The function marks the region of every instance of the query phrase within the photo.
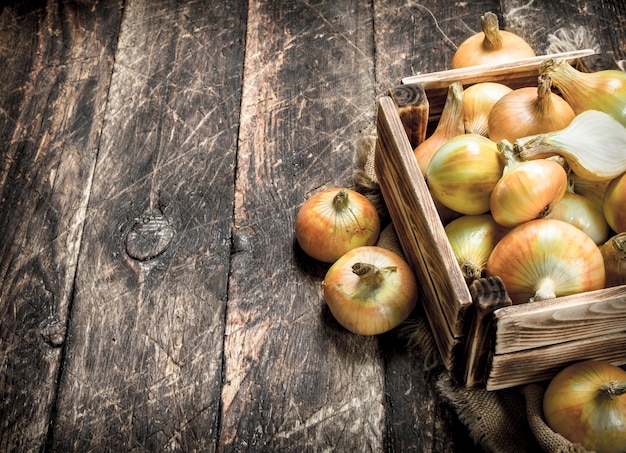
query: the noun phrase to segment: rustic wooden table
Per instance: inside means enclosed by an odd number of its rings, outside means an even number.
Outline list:
[[[502,26],[523,36],[542,54],[549,34],[562,27],[588,26],[604,50],[623,60],[626,47],[626,11],[623,0],[482,0],[473,2],[321,0],[311,1],[24,0],[4,2],[0,16],[0,451],[397,451],[440,452],[479,451],[449,405],[439,397],[429,370],[392,335],[362,339],[339,328],[323,304],[320,283],[327,267],[306,258],[293,241],[294,215],[306,197],[323,188],[352,184],[354,145],[358,139],[375,131],[375,99],[404,76],[447,68],[456,45],[479,28],[479,17],[486,11],[498,12]]]

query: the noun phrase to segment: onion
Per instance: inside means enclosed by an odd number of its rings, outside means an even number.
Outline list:
[[[331,263],[348,251],[359,246],[376,244],[380,231],[380,220],[375,207],[366,197],[355,191],[345,188],[334,188],[324,190],[313,195],[307,199],[298,212],[295,223],[295,233],[297,241],[304,252],[310,256],[322,262]]]
[[[418,297],[418,287],[415,275],[406,262],[398,255],[384,248],[376,246],[363,246],[351,250],[337,260],[328,270],[323,282],[324,297],[331,312],[337,321],[345,328],[353,333],[363,335],[377,335],[391,330],[406,320],[416,305]]]
[[[492,191],[502,174],[504,162],[500,157],[496,144],[487,138],[477,134],[463,134],[449,140],[435,153],[425,173],[425,177],[431,193],[440,203],[453,210],[462,214],[473,215],[486,213],[489,209],[489,199]]]
[[[487,263],[486,274],[490,276],[500,276],[513,303],[518,304],[584,292],[603,288],[605,283],[604,261],[599,249],[590,237],[577,228],[563,221],[551,219],[539,219],[524,223],[514,228],[501,239],[494,249]]]
[[[474,280],[482,277],[490,254],[495,246],[508,230],[494,221],[491,215],[487,214],[480,215],[466,215],[453,220],[445,227],[445,231],[456,259],[467,283],[470,284]]]
[[[545,217],[564,221],[575,226],[587,234],[595,243],[599,245],[603,243],[608,239],[609,233],[609,226],[600,207],[590,199],[573,191],[571,184],[561,200],[553,207],[551,212]]]
[[[495,221],[501,225],[511,228],[527,221],[547,216],[560,201],[566,192],[568,182],[566,173],[562,165],[551,159],[540,159],[529,161],[522,161],[515,157],[511,144],[504,140],[497,143],[498,149],[506,163],[502,176],[495,186],[490,198],[490,210]]]
[[[575,116],[574,111],[564,99],[551,91],[551,81],[548,75],[538,76],[538,87],[525,87],[514,90],[497,101],[491,110],[488,119],[489,138],[496,142],[505,139],[512,142],[521,137],[540,134],[562,129],[568,126]]]
[[[626,284],[626,232],[622,232],[612,237],[599,247],[603,256],[605,265],[606,281],[605,286],[608,287],[617,286]]]
[[[599,453],[622,453],[626,451],[626,372],[618,367],[602,361],[586,360],[568,366],[559,372],[550,382],[543,396],[543,411],[546,422],[550,428],[572,442],[582,445],[585,449]]]
[[[603,200],[606,189],[611,180],[597,181],[591,181],[584,179],[572,172],[568,173],[569,182],[572,186],[574,192],[584,196],[602,209]]]
[[[557,153],[564,157],[572,171],[582,178],[591,181],[601,181],[613,179],[626,171],[626,128],[607,113],[595,110],[587,110],[577,115],[567,127],[560,130],[522,138],[515,141],[514,147],[520,158],[524,160],[540,158]]]
[[[463,102],[464,108],[464,127],[466,133],[473,133],[489,137],[488,117],[494,104],[503,96],[513,91],[512,88],[500,83],[492,82],[482,82],[470,86],[465,89]]]
[[[464,127],[463,94],[463,86],[458,81],[450,85],[442,113],[436,128],[428,138],[415,147],[414,153],[421,171],[425,172],[432,157],[439,148],[450,139],[465,132]]]
[[[626,232],[626,172],[610,182],[606,189],[603,200],[603,211],[606,219],[610,227],[616,232]]]
[[[509,62],[524,58],[534,57],[535,53],[528,43],[521,37],[511,32],[500,30],[497,16],[491,12],[487,12],[481,19],[481,25],[482,31],[471,36],[464,41],[457,49],[452,59],[451,66],[453,69],[486,64],[495,64]]]
[[[586,110],[599,110],[611,115],[624,126],[626,126],[626,73],[619,70],[605,70],[594,72],[581,72],[574,68],[571,64],[564,60],[548,59],[539,68],[540,74],[550,74],[554,85],[577,114],[581,113]]]

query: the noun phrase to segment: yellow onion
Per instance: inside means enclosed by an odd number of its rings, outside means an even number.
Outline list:
[[[503,96],[513,91],[512,88],[500,83],[492,82],[481,82],[470,86],[465,89],[463,102],[464,110],[464,127],[466,133],[474,133],[488,137],[489,133],[488,118],[493,105]]]
[[[474,215],[486,213],[489,209],[489,199],[492,191],[502,174],[504,163],[499,154],[496,144],[487,138],[477,134],[464,134],[451,139],[439,148],[432,158],[425,175],[431,194],[440,202],[447,207],[462,214]]]
[[[490,210],[495,221],[501,225],[510,228],[527,221],[547,216],[563,197],[567,188],[567,174],[562,165],[551,159],[540,159],[528,161],[521,161],[514,155],[512,147],[508,141],[504,140],[497,143],[497,147],[506,162],[502,177],[497,183],[492,192],[490,199]]]
[[[452,69],[479,65],[504,63],[526,58],[534,57],[535,53],[528,43],[518,35],[514,33],[499,29],[499,22],[495,13],[488,12],[481,17],[481,27],[482,31],[471,36],[464,41],[457,49],[453,57],[451,64]]]
[[[391,251],[377,246],[363,246],[351,250],[338,259],[328,270],[323,282],[324,298],[332,314],[339,323],[352,333],[363,335],[377,335],[391,330],[406,320],[416,305],[418,298],[418,286],[416,278],[412,270],[403,258]]]
[[[445,228],[447,237],[466,282],[469,284],[474,280],[482,277],[490,254],[497,243],[508,230],[494,221],[491,215],[487,214],[480,215],[464,215],[450,222]]]
[[[380,231],[380,220],[375,207],[371,201],[361,194],[353,190],[345,188],[333,188],[317,192],[306,200],[297,213],[295,224],[295,233],[298,244],[306,254],[322,262],[332,263],[349,250],[360,246],[376,244]]]
[[[564,99],[551,91],[551,82],[549,76],[544,75],[538,77],[538,87],[523,87],[512,91],[497,101],[491,110],[488,119],[489,138],[496,142],[505,139],[512,142],[521,137],[540,134],[562,129],[568,126],[575,116],[574,111]]]
[[[626,232],[622,232],[608,239],[605,243],[599,247],[604,259],[606,276],[606,287],[625,285],[626,283]]]
[[[450,85],[442,113],[436,128],[428,138],[415,147],[414,153],[421,171],[425,172],[432,157],[439,148],[447,141],[452,138],[465,132],[464,130],[463,97],[464,99],[463,87],[461,83],[457,82]]]
[[[603,200],[603,211],[606,219],[610,227],[617,233],[626,231],[626,173],[623,174],[611,181],[608,185],[605,192]],[[621,151],[626,153],[626,149]]]
[[[545,420],[549,427],[573,443],[581,445],[588,451],[599,453],[626,453],[626,371],[607,362],[596,360],[586,360],[569,365],[558,373],[550,382],[543,396],[543,412]]]
[[[573,225],[580,229],[592,238],[594,242],[599,245],[605,242],[609,235],[609,227],[602,210],[599,206],[590,199],[574,192],[572,183],[570,184],[562,199],[551,209],[551,212],[545,217],[564,221]]]
[[[626,171],[626,128],[609,114],[595,110],[587,110],[577,115],[566,128],[556,131],[520,138],[515,141],[514,146],[516,152],[522,160],[526,160],[540,158],[557,153],[563,156],[572,171],[582,178],[591,181],[601,181],[613,179]]]
[[[605,283],[605,273],[603,257],[598,247],[589,236],[574,226],[560,220],[548,219],[539,219],[526,222],[514,228],[501,239],[494,249],[487,263],[486,276],[500,276],[513,303],[519,304],[590,291],[603,288]]]
[[[543,62],[539,69],[541,74],[550,74],[554,85],[577,114],[581,113],[586,110],[599,110],[611,115],[624,126],[626,126],[626,73],[619,70],[605,70],[587,73],[579,71],[565,60],[550,59]]]

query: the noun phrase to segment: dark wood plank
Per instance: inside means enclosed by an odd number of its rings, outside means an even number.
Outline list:
[[[61,380],[51,449],[55,451],[214,451],[218,438],[222,356],[234,190],[234,178],[247,2],[147,1],[131,1],[125,7],[89,207],[77,274],[66,360]]]
[[[371,2],[326,0],[317,2],[250,2],[238,168],[235,231],[239,246],[232,259],[226,339],[221,448],[228,451],[300,451],[307,446],[313,451],[380,451],[383,447],[384,417],[384,363],[376,338],[354,336],[338,326],[323,303],[320,283],[327,267],[306,258],[294,243],[293,223],[297,210],[307,197],[322,188],[352,184],[354,144],[374,123],[373,59]]]
[[[3,6],[0,16],[0,112],[0,324],[0,451],[39,451],[45,445],[55,397],[62,349],[65,339],[81,236],[111,74],[114,49],[121,16],[120,4],[116,1],[90,2],[31,2],[23,1]]]

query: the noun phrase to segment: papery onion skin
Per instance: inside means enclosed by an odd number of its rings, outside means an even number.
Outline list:
[[[605,284],[605,272],[603,258],[598,247],[589,236],[574,226],[560,220],[548,219],[539,219],[526,222],[514,228],[501,239],[494,249],[487,263],[486,276],[500,276],[513,303],[519,304],[589,291],[603,288]]]
[[[564,99],[551,91],[551,84],[549,76],[539,76],[537,87],[525,87],[519,88],[507,94],[497,101],[491,110],[488,119],[489,138],[494,141],[507,140],[512,142],[521,137],[540,134],[562,129],[568,126],[575,116],[574,111]]]
[[[477,134],[466,134],[452,138],[441,147],[432,158],[425,175],[426,180],[432,195],[441,203],[451,209],[462,214],[473,215],[486,213],[489,209],[489,199],[492,191],[502,174],[504,163],[499,154],[496,144],[487,138]]]
[[[626,449],[626,392],[626,371],[606,362],[595,360],[585,360],[568,366],[559,372],[550,382],[543,396],[543,412],[545,420],[550,428],[572,442],[584,446],[587,450],[599,453],[623,453]]]
[[[466,215],[453,220],[444,227],[447,237],[465,280],[469,284],[482,276],[487,264],[488,259],[494,247],[508,231],[494,220],[490,214]]]
[[[323,282],[324,297],[331,312],[340,325],[353,333],[368,336],[382,334],[398,326],[407,319],[415,307],[418,300],[418,286],[415,274],[403,258],[388,249],[376,246],[363,246],[351,250],[338,259],[328,270]],[[380,273],[372,274],[372,269],[365,269],[371,273],[359,275],[366,266],[372,266]]]
[[[609,233],[609,226],[600,207],[591,200],[582,195],[573,192],[568,190],[560,201],[553,207],[551,212],[545,217],[555,219],[562,220],[575,226],[590,236],[593,241],[598,245],[602,244],[608,239]]]
[[[468,67],[477,65],[505,63],[524,58],[534,57],[535,53],[528,43],[518,35],[514,33],[499,29],[499,24],[497,16],[491,12],[487,12],[481,19],[481,25],[482,31],[471,36],[461,43],[454,55],[451,64],[452,69]]]
[[[604,194],[603,203],[603,211],[606,219],[610,227],[617,233],[626,232],[626,172],[609,183]]]
[[[489,115],[494,104],[505,95],[513,91],[512,88],[500,83],[492,82],[481,82],[470,86],[465,89],[463,102],[464,110],[464,128],[466,133],[473,133],[489,137],[489,128],[488,121]]]
[[[318,192],[307,199],[298,212],[295,223],[295,234],[299,245],[306,254],[322,262],[332,263],[349,250],[361,246],[375,244],[380,233],[380,218],[374,205],[363,195],[353,190],[345,188],[332,188]]]
[[[603,256],[605,264],[606,280],[605,286],[610,287],[622,285],[626,285],[626,232],[622,232],[608,239],[605,243],[600,246],[600,250]]]
[[[561,165],[551,160],[545,159],[531,160],[522,162],[504,174],[495,187],[490,197],[490,208],[493,218],[501,225],[511,228],[527,221],[547,216],[555,205],[563,198],[567,188],[567,174]]]

